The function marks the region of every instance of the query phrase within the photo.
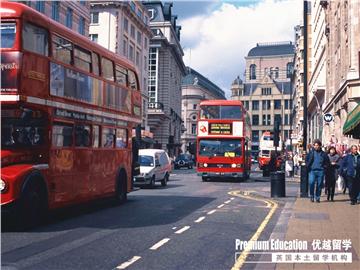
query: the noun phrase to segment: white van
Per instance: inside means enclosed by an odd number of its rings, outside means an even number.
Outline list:
[[[170,175],[172,166],[169,158],[167,154],[164,150],[160,149],[139,149],[139,154],[140,174],[134,177],[134,185],[138,186],[139,185],[143,185],[145,184],[151,187],[155,187],[155,182],[160,181],[162,186],[166,186]]]

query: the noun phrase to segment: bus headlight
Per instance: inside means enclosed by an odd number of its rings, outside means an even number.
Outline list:
[[[232,168],[236,168],[238,166],[234,163],[232,164],[231,165]]]
[[[205,163],[202,165],[206,168],[209,166],[207,165],[209,164]]]
[[[6,182],[4,180],[0,179],[0,192],[2,192],[6,190]]]

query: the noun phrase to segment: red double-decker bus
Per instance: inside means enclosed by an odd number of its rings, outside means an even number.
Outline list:
[[[202,180],[206,181],[213,177],[223,177],[240,179],[246,179],[249,177],[251,168],[251,130],[250,119],[245,109],[240,101],[224,100],[208,100],[200,103],[200,109],[197,126],[197,169],[198,175],[202,176]]]
[[[128,193],[132,188],[131,172],[132,168],[132,149],[131,136],[133,127],[141,122],[141,95],[135,67],[124,59],[23,4],[4,2],[1,5],[1,145],[1,180],[0,184],[2,212],[13,212],[26,224],[36,222],[47,210],[83,202],[102,197],[114,196],[121,202],[125,201]]]

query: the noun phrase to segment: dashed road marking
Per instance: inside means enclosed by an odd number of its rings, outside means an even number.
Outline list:
[[[220,204],[222,205],[217,206],[217,208],[221,208],[225,206],[225,204]]]
[[[178,228],[176,227],[171,228],[174,230]]]
[[[181,229],[175,232],[176,234],[180,234],[184,232],[190,228],[190,226],[186,226]]]
[[[195,223],[199,223],[205,219],[205,217],[203,216],[194,221]]]
[[[223,203],[227,204],[231,202],[231,201],[232,200],[228,200]]]
[[[215,208],[214,210],[209,211],[207,214],[210,215],[216,212]]]
[[[257,201],[260,201],[266,203],[266,207],[271,207],[270,211],[269,212],[258,228],[254,235],[253,235],[249,241],[257,241],[263,231],[269,222],[272,216],[275,212],[278,206],[278,204],[274,201],[268,199],[264,199],[257,197],[251,196],[252,192],[246,191],[248,192],[243,192],[243,194],[242,195],[240,191],[233,191],[228,193],[231,194],[229,195],[240,197]],[[235,263],[231,270],[239,270],[245,262],[248,255],[251,249],[251,245],[248,245],[241,253],[239,257],[235,260]]]
[[[157,243],[155,244],[151,247],[150,246],[150,250],[156,250],[169,241],[170,241],[170,238],[165,238],[163,239]]]
[[[123,263],[115,268],[116,269],[125,269],[129,266],[134,263],[138,260],[142,258],[139,256],[135,256],[129,260],[128,261]]]
[[[230,199],[230,200],[234,200],[236,198],[233,197],[231,198]]]

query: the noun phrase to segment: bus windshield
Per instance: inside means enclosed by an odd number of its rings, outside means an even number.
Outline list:
[[[30,147],[39,146],[44,144],[45,134],[45,118],[32,118],[31,116],[24,114],[20,116],[16,116],[18,111],[14,110],[3,110],[1,120],[2,121],[1,128],[1,147],[5,149],[18,148],[25,148]],[[33,111],[28,111],[31,113]]]
[[[199,145],[199,155],[202,156],[208,156],[210,157],[214,156],[231,157],[239,157],[242,155],[241,146],[241,141],[239,140],[219,140],[213,139],[211,140],[200,140]]]
[[[13,48],[15,40],[16,32],[16,24],[14,23],[1,23],[0,27],[1,31],[1,48]]]
[[[242,111],[240,106],[225,106],[217,105],[219,106],[213,105],[215,106],[201,106],[200,117],[200,119],[238,119],[242,118]]]

